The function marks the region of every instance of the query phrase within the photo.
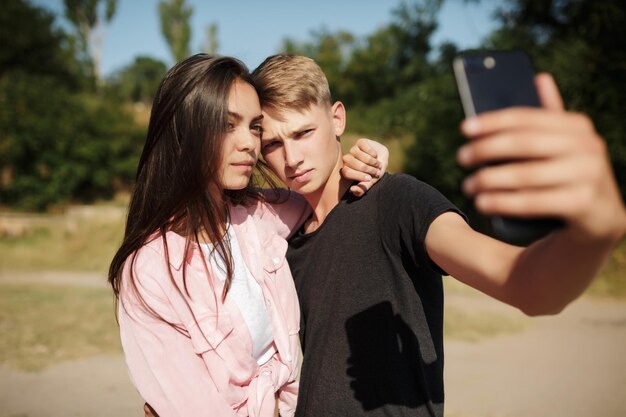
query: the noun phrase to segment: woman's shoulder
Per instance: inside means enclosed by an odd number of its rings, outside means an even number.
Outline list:
[[[195,247],[185,252],[186,240],[183,236],[171,231],[162,235],[158,233],[153,234],[142,246],[129,256],[124,266],[122,278],[122,297],[132,301],[141,300],[156,309],[165,308],[165,310],[159,310],[159,314],[168,314],[169,308],[175,308],[179,304],[183,305],[188,302],[184,298],[185,288],[193,292],[202,280],[195,274],[190,272],[193,268],[183,268],[183,264],[196,254]]]
[[[173,232],[167,232],[164,236],[159,233],[156,233],[150,236],[143,245],[128,257],[124,266],[123,274],[126,278],[132,275],[134,281],[148,287],[160,287],[164,289],[171,284],[170,273],[176,274],[176,270],[180,270],[184,259],[186,242],[185,238]]]
[[[290,235],[292,231],[304,222],[309,216],[311,212],[310,207],[304,197],[299,194],[287,189],[267,189],[261,191],[262,199],[258,202],[258,206],[255,213],[260,222],[270,227],[280,235],[286,237]]]
[[[186,245],[186,239],[182,236],[172,231],[168,231],[163,235],[159,233],[152,234],[140,248],[135,253],[136,263],[146,267],[151,265],[158,266],[161,264],[155,261],[159,259],[167,260],[173,265],[182,259]]]

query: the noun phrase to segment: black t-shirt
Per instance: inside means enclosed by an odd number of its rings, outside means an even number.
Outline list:
[[[301,229],[290,241],[287,255],[296,285],[302,312],[301,338],[304,355],[296,417],[367,416],[442,416],[444,399],[443,382],[443,308],[442,271],[429,259],[423,242],[429,225],[442,212],[459,210],[435,189],[407,175],[387,174],[360,200],[347,192],[316,231],[305,235]]]

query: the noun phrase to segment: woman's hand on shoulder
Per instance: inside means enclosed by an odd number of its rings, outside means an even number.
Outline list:
[[[386,146],[378,142],[364,138],[360,138],[343,158],[344,167],[340,170],[343,178],[359,182],[351,187],[350,190],[355,196],[360,197],[364,195],[383,175],[387,171],[389,156],[389,151]]]

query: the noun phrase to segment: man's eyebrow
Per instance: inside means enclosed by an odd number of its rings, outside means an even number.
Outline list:
[[[289,132],[287,136],[288,138],[292,138],[298,134],[306,130],[312,129],[316,126],[315,125],[311,123],[305,123],[297,128],[290,131]],[[262,140],[265,141],[271,141],[275,139],[274,137],[270,137],[265,134]],[[267,133],[267,131],[264,132]]]
[[[297,128],[289,132],[289,137],[294,137],[295,135],[307,130],[314,128],[314,124],[312,123],[306,123],[302,125],[301,125]]]
[[[255,122],[259,122],[263,120],[264,116],[261,114],[257,116],[251,121]]]

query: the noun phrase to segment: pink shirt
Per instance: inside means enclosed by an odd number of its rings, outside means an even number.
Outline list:
[[[261,287],[265,299],[277,353],[260,368],[252,355],[252,341],[246,324],[234,301],[227,296],[225,302],[221,302],[222,282],[205,268],[200,248],[194,244],[187,259],[183,259],[185,239],[172,231],[166,234],[172,278],[168,274],[163,241],[159,238],[145,245],[138,251],[133,270],[138,290],[147,305],[170,324],[148,313],[130,286],[130,261],[124,267],[118,312],[121,339],[130,375],[141,396],[163,417],[232,416],[270,417],[274,415],[277,395],[281,416],[292,416],[295,410],[298,385],[297,378],[298,368],[300,311],[293,281],[285,256],[287,248],[286,238],[295,227],[302,223],[308,214],[306,202],[301,198],[292,197],[287,203],[274,205],[256,201],[250,206],[230,206],[231,224],[237,236],[246,265]],[[186,270],[187,292],[182,281],[183,266]]]

